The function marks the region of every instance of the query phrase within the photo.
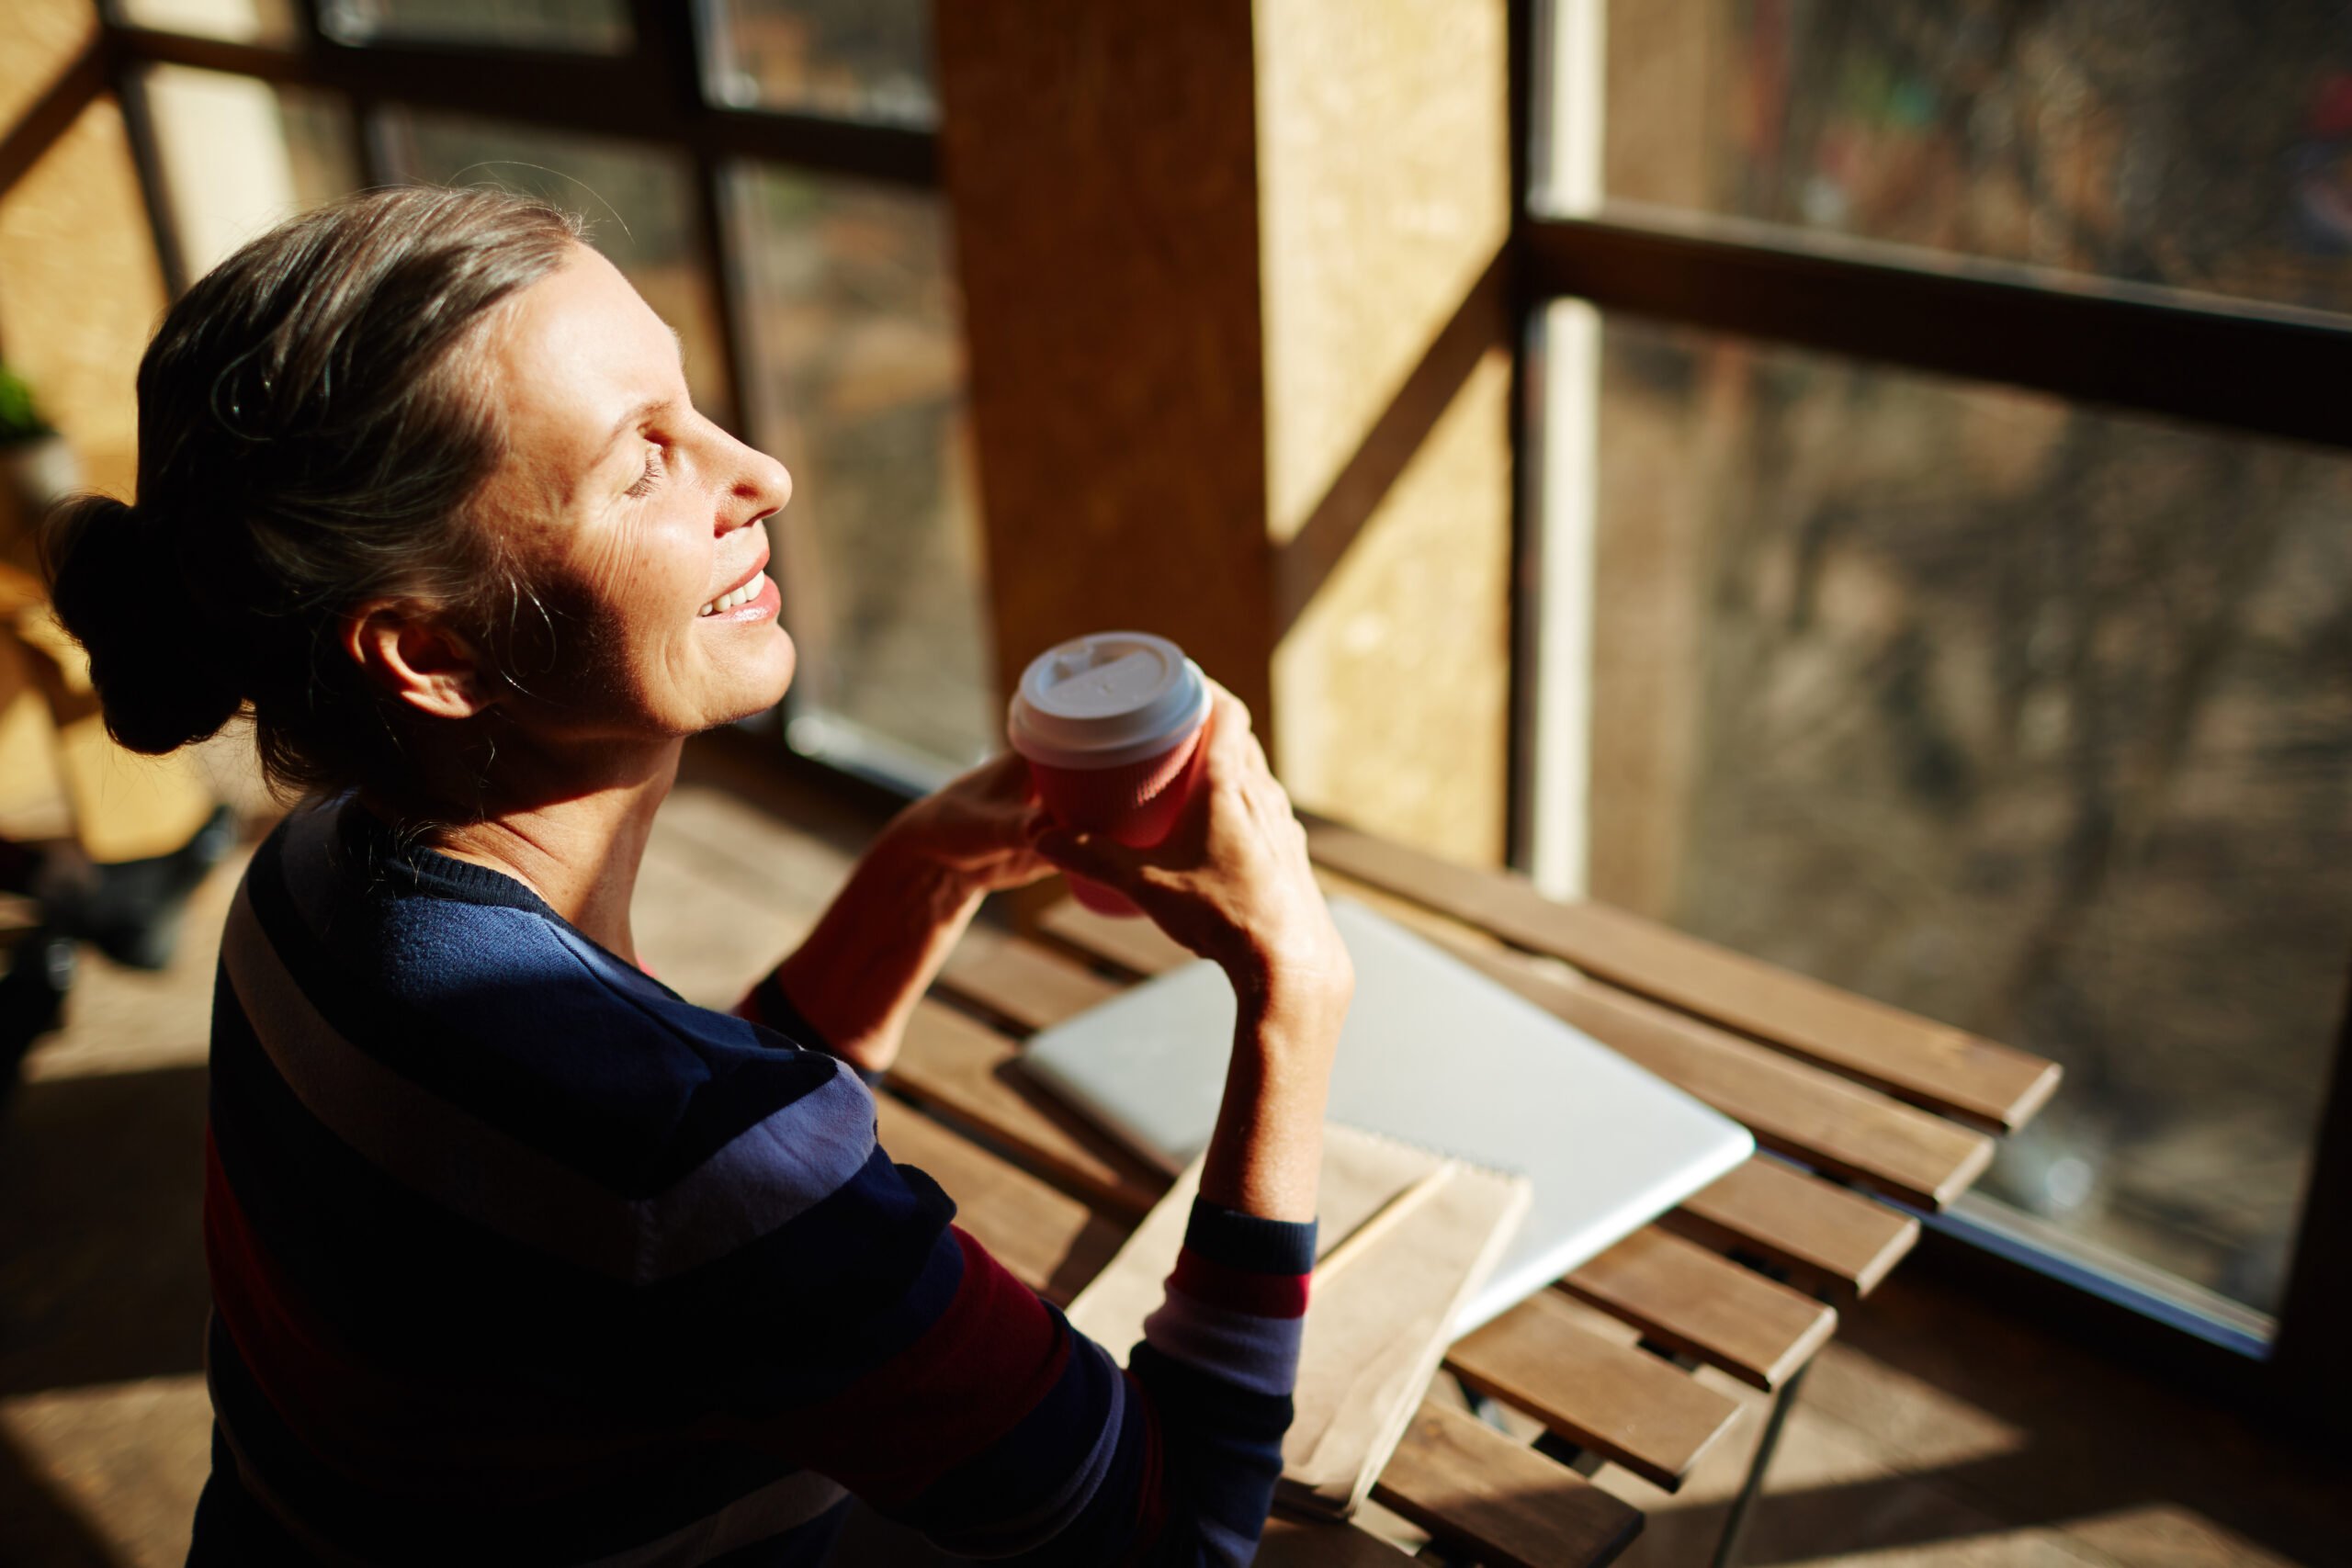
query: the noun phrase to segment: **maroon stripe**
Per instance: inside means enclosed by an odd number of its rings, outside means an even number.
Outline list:
[[[999,1441],[1048,1393],[1068,1367],[1073,1340],[1032,1290],[1020,1282],[960,1227],[950,1228],[963,1253],[963,1273],[955,1295],[938,1319],[914,1343],[830,1399],[796,1414],[792,1427],[810,1445],[803,1457],[859,1495],[885,1506],[914,1498],[942,1475]]]
[[[1273,1318],[1297,1318],[1306,1311],[1311,1276],[1266,1274],[1230,1268],[1188,1247],[1182,1249],[1170,1280],[1172,1287],[1204,1303],[1256,1315]]]

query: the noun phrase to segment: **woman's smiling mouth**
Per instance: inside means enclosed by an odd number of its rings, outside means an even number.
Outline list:
[[[763,574],[769,558],[763,550],[762,557],[743,578],[731,587],[700,607],[696,615],[702,619],[720,615],[755,602],[769,585],[769,580]]]

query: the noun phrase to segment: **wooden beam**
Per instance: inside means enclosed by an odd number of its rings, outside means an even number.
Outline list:
[[[108,88],[111,56],[102,37],[92,41],[50,84],[0,136],[0,195],[5,195],[73,125],[85,108]]]
[[[1037,651],[1081,632],[1132,626],[1170,636],[1263,717],[1271,707],[1264,365],[1260,303],[1259,190],[1251,7],[1248,0],[1193,0],[1174,6],[1103,6],[1090,0],[961,0],[936,10],[945,184],[955,212],[999,671],[1006,685]]]

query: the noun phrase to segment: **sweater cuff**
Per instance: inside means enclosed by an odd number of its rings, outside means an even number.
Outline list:
[[[1288,1223],[1245,1214],[1196,1199],[1163,1303],[1144,1323],[1144,1338],[1158,1353],[1261,1396],[1287,1396],[1295,1384],[1317,1234],[1315,1223]]]
[[[870,1088],[880,1088],[888,1075],[863,1067],[844,1057],[798,1010],[783,989],[773,970],[753,987],[735,1010],[737,1015],[784,1036],[801,1048],[816,1051],[840,1060]]]
[[[1287,1222],[1245,1213],[1197,1196],[1193,1201],[1184,1246],[1224,1266],[1254,1273],[1297,1276],[1313,1272],[1317,1235],[1317,1222]]]

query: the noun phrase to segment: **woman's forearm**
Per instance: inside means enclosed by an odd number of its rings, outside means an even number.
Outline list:
[[[1293,1223],[1312,1220],[1316,1213],[1325,1108],[1332,1062],[1348,1000],[1347,990],[1318,983],[1242,998],[1220,1111],[1204,1162],[1201,1192],[1205,1199],[1238,1212]]]
[[[885,1071],[895,1058],[912,1010],[978,907],[980,896],[950,870],[915,850],[893,826],[874,842],[802,944],[774,971],[776,985],[831,1047],[858,1068]]]

